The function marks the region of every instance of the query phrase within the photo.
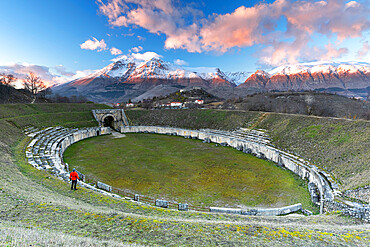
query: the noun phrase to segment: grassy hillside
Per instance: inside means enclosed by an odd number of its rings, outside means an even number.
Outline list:
[[[249,127],[266,129],[277,147],[291,151],[325,169],[332,173],[345,189],[353,188],[370,184],[370,168],[369,164],[370,156],[370,122],[363,120],[351,120],[327,118],[309,116],[284,114],[234,111],[204,110],[165,110],[157,111],[153,110],[145,111],[147,110],[135,111],[126,111],[128,117],[133,124],[150,125],[164,125],[196,129],[209,127],[215,129],[232,130],[239,127]]]
[[[39,128],[54,125],[82,126],[87,123],[94,125],[93,117],[90,110],[94,108],[107,108],[99,105],[56,105],[12,105],[10,109],[1,105],[0,136],[0,246],[63,246],[117,246],[121,243],[129,244],[133,243],[154,246],[214,246],[218,245],[237,246],[316,246],[320,245],[343,246],[365,246],[369,244],[370,232],[368,226],[362,225],[359,221],[334,214],[309,217],[294,216],[284,217],[251,217],[191,212],[182,212],[150,207],[103,196],[82,188],[74,192],[70,192],[69,185],[46,172],[37,170],[26,163],[23,149],[28,140],[20,128],[31,123]],[[229,123],[233,123],[232,118],[250,121],[251,117],[241,116],[240,118],[223,113],[223,118],[229,119]],[[215,114],[211,119],[216,119],[220,116]],[[210,127],[217,127],[216,122]],[[192,120],[186,120],[189,125]],[[58,114],[61,110],[65,114]],[[204,120],[197,120],[204,124]]]
[[[133,125],[154,125],[178,127],[194,129],[199,129],[203,128],[232,130],[241,127],[246,127],[250,125],[250,122],[254,120],[259,114],[258,112],[248,112],[228,111],[206,110],[197,110],[194,109],[190,110],[130,110],[126,111],[129,121]]]
[[[229,100],[224,104],[225,110],[233,107],[236,109],[250,111],[259,111],[285,113],[332,117],[339,117],[353,119],[365,119],[370,120],[370,103],[366,101],[353,99],[343,96],[326,93],[310,92],[269,92],[267,93],[253,94],[237,100]]]
[[[6,85],[0,83],[0,104],[10,104],[19,103],[28,104],[34,101],[35,100],[35,103],[43,103],[48,102],[48,100],[44,98],[36,97],[38,98],[34,99],[34,97],[29,91],[22,89],[15,89],[14,87]]]

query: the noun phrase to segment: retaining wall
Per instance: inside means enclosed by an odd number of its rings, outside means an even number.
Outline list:
[[[223,213],[239,214],[244,215],[266,216],[274,216],[283,215],[295,212],[301,210],[302,210],[302,203],[292,205],[288,206],[279,208],[269,208],[263,209],[259,208],[253,209],[240,209],[228,208],[214,207],[210,207],[210,212]]]

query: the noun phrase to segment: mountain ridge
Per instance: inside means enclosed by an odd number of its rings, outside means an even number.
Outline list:
[[[261,70],[252,73],[243,71],[239,72],[224,72],[217,68],[186,68],[170,63],[158,58],[153,58],[143,61],[124,58],[114,62],[103,68],[89,75],[58,86],[53,88],[53,92],[65,96],[82,95],[96,102],[121,102],[130,99],[143,99],[144,95],[150,97],[172,93],[176,88],[199,87],[212,91],[216,96],[231,97],[238,95],[243,97],[248,94],[261,91],[289,91],[318,90],[332,92],[353,97],[367,97],[370,86],[370,67],[368,63],[337,63],[331,62],[295,64],[280,66],[268,72]],[[159,92],[161,87],[164,92]]]

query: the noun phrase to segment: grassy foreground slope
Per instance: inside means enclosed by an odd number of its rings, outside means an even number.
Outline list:
[[[0,124],[0,246],[116,246],[133,243],[155,246],[213,246],[217,245],[240,246],[365,246],[369,244],[370,227],[358,221],[334,214],[308,217],[295,216],[283,217],[250,217],[189,212],[182,212],[150,207],[103,196],[82,188],[72,193],[68,184],[43,171],[36,170],[25,162],[23,149],[28,141],[20,127],[30,124],[40,127],[54,125],[82,126],[86,123],[93,125],[93,117],[89,109],[106,107],[97,105],[63,105],[23,105],[13,106],[12,110],[5,109]],[[24,116],[19,118],[23,114],[29,115],[28,119]]]
[[[274,144],[281,149],[285,149],[297,154],[302,157],[327,170],[342,184],[342,189],[347,189],[354,188],[370,184],[370,168],[369,164],[370,156],[370,121],[362,120],[350,120],[286,114],[231,111],[205,110],[172,110],[150,111],[133,110],[125,112],[133,124],[150,125],[166,125],[193,129],[204,128],[210,123],[209,128],[218,129],[231,130],[241,127],[248,127],[266,129],[268,133],[273,139]]]

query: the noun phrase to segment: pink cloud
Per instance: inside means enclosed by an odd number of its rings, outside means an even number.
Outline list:
[[[23,86],[22,80],[31,72],[35,73],[38,76],[42,79],[46,86],[52,86],[52,85],[68,81],[68,77],[69,78],[75,74],[67,72],[65,68],[61,65],[56,66],[54,67],[50,67],[38,65],[24,63],[20,64],[15,62],[14,64],[0,65],[0,73],[12,74],[18,79],[14,85],[18,88],[22,88]]]
[[[320,60],[326,61],[324,60],[330,60],[334,58],[338,58],[347,53],[348,53],[348,49],[346,48],[338,48],[338,49],[334,47],[331,43],[330,43],[325,46],[327,52],[320,56]]]
[[[87,40],[83,43],[80,46],[81,49],[93,50],[97,50],[99,52],[107,49],[107,45],[103,39],[100,41],[98,40],[94,37],[93,36],[91,41],[91,39]]]
[[[206,18],[199,19],[200,12],[188,6],[179,6],[179,1],[163,0],[109,0],[105,2],[98,0],[100,12],[107,16],[110,24],[114,26],[134,26],[143,28],[153,33],[166,35],[164,46],[168,49],[184,49],[190,52],[214,51],[223,53],[235,47],[246,47],[258,45],[260,50],[255,54],[261,55],[260,62],[276,65],[304,59],[320,58],[334,58],[346,53],[349,49],[335,47],[331,44],[325,47],[312,48],[312,34],[320,34],[331,39],[334,37],[337,41],[337,46],[344,40],[359,37],[363,37],[370,28],[370,6],[357,1],[331,0],[323,0],[319,1],[309,0],[296,1],[288,0],[277,0],[270,4],[262,2],[251,7],[241,6],[230,13],[224,14],[213,14]],[[277,23],[284,19],[287,23],[285,29],[278,28]],[[312,51],[319,50],[319,55]],[[191,19],[195,21],[189,23]]]
[[[357,53],[357,58],[359,59],[363,59],[368,53],[370,49],[370,46],[368,41],[367,41],[363,43],[363,45]]]

